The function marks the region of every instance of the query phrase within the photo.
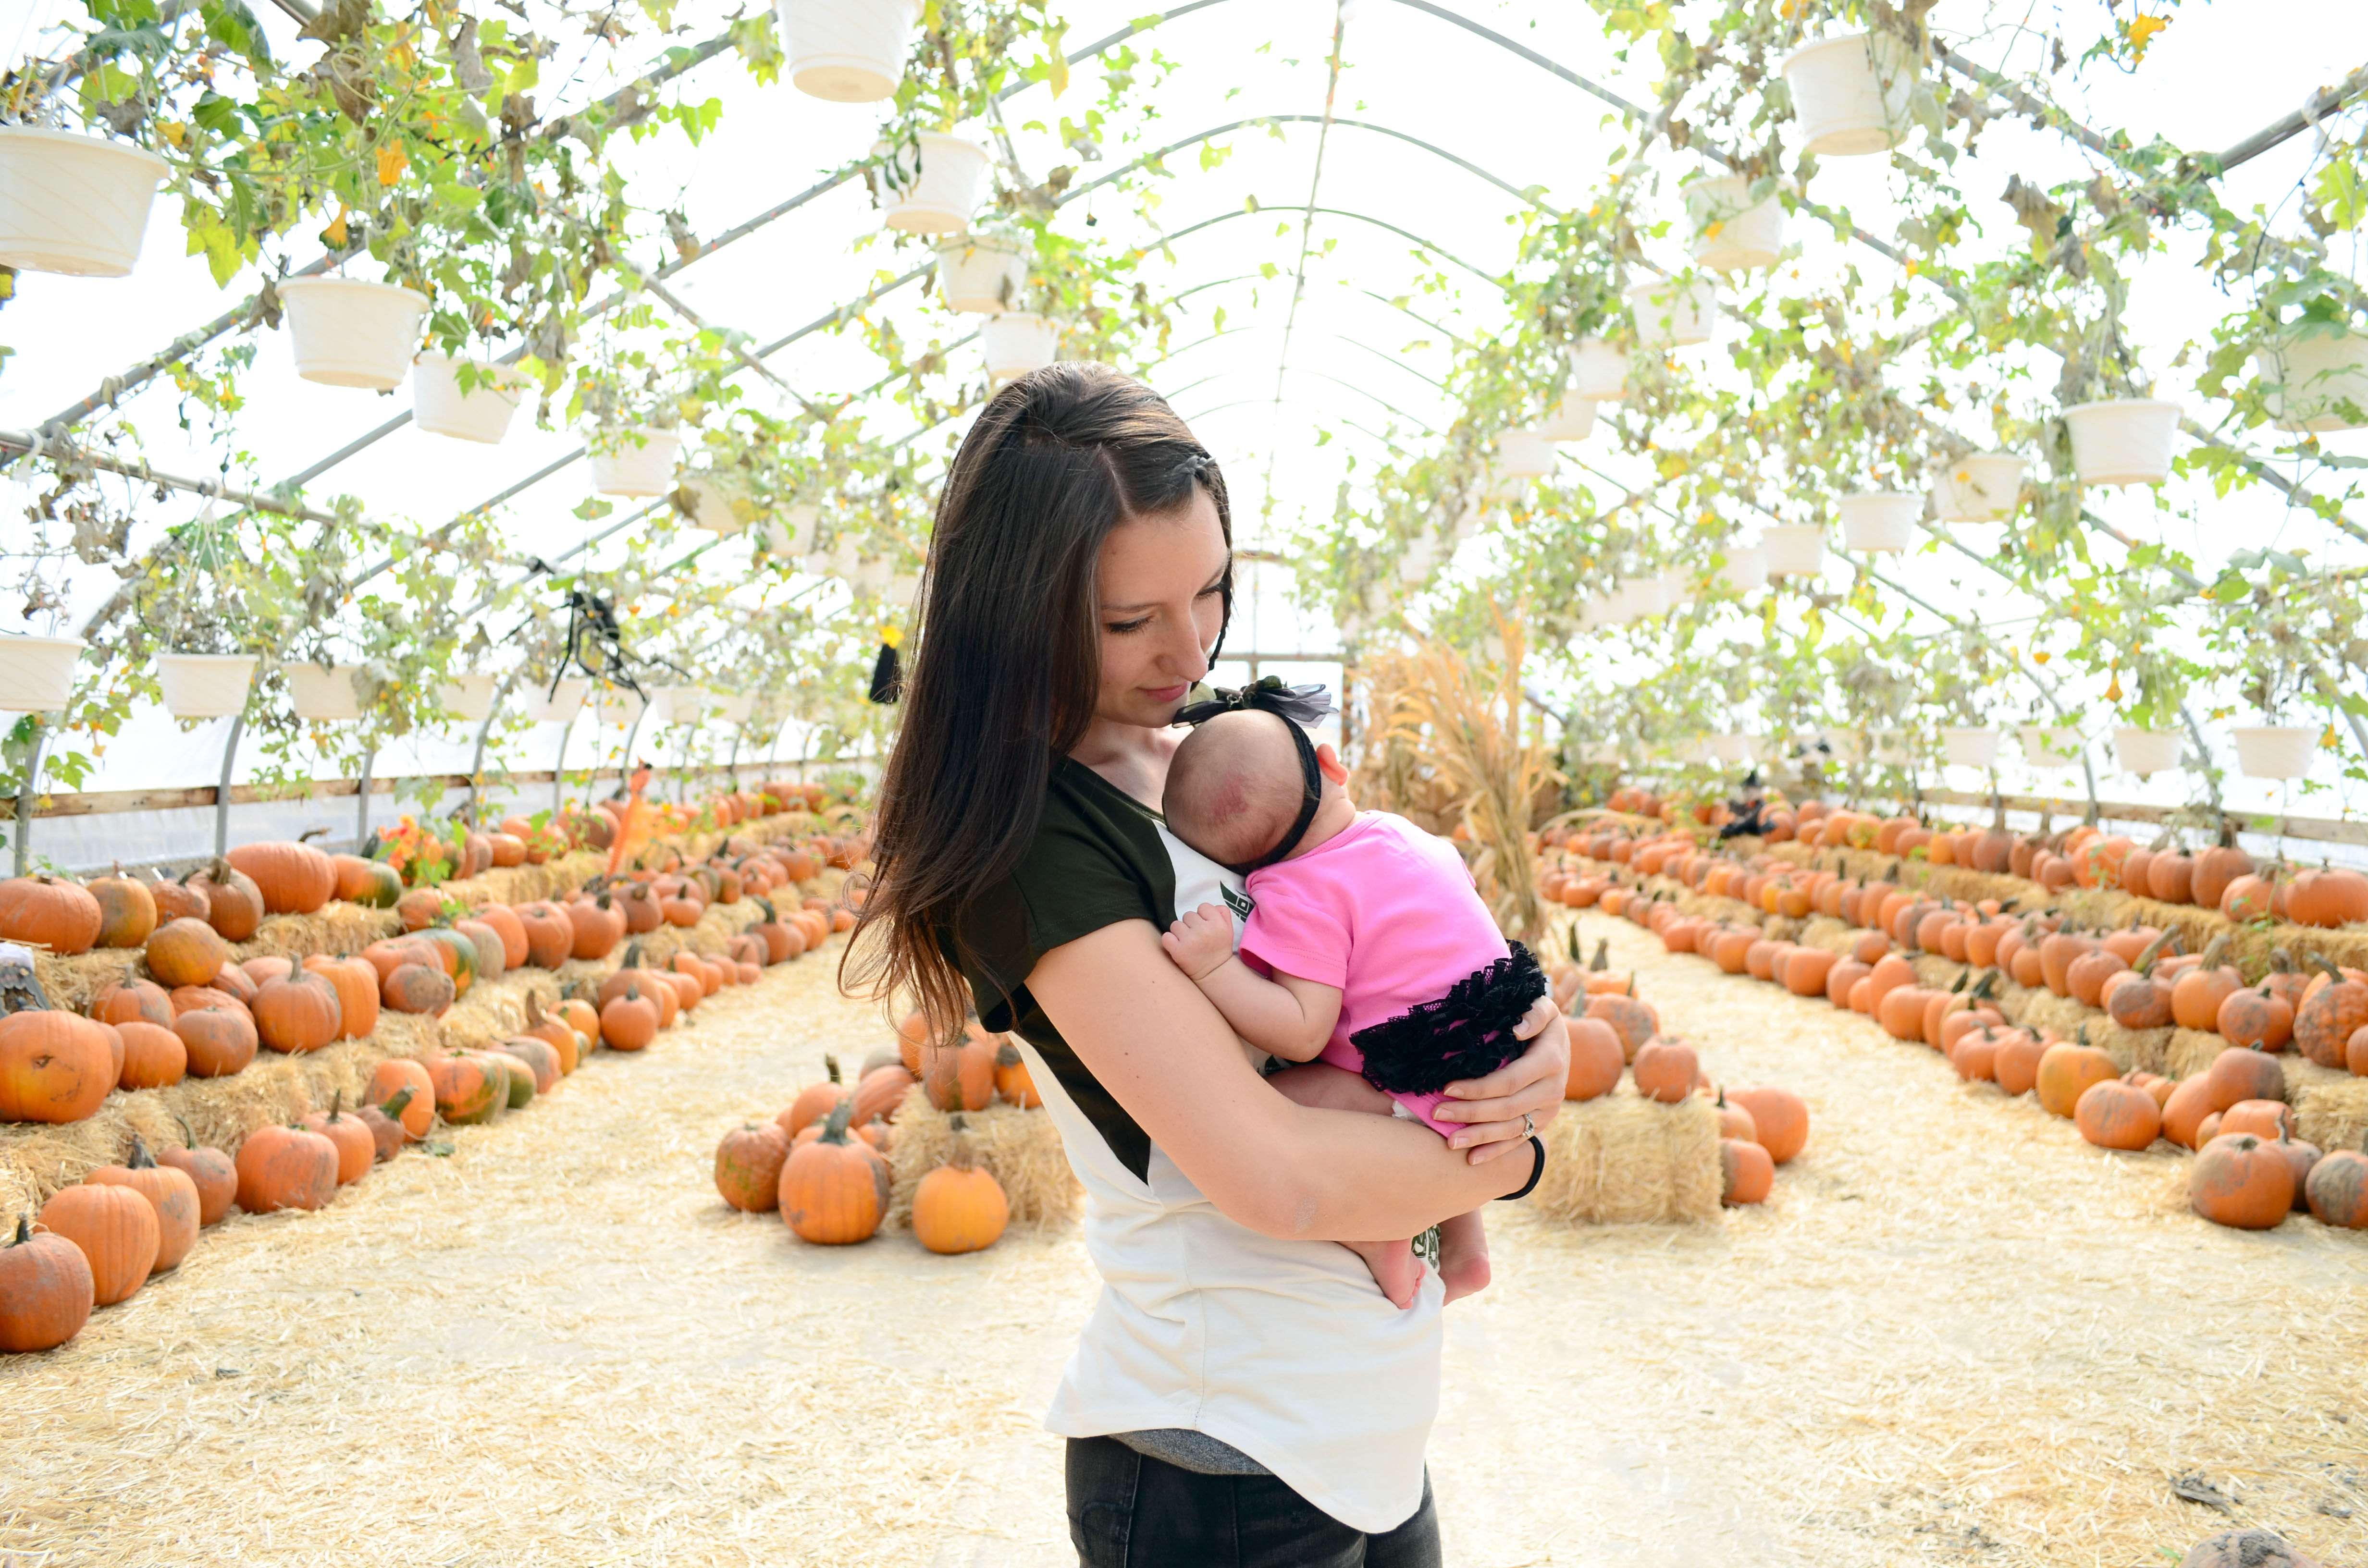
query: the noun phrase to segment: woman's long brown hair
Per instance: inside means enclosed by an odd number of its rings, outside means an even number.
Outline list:
[[[940,496],[901,700],[901,722],[874,807],[873,881],[841,965],[842,984],[878,997],[916,997],[935,1040],[953,1037],[970,1004],[959,966],[961,921],[981,893],[1017,869],[1034,839],[1053,761],[1080,743],[1094,715],[1099,690],[1098,563],[1104,539],[1124,519],[1182,508],[1198,484],[1210,492],[1230,548],[1230,512],[1222,474],[1184,423],[1152,390],[1104,365],[1060,362],[1004,386],[985,406],[958,451]],[[1233,584],[1230,565],[1222,586],[1229,616]]]

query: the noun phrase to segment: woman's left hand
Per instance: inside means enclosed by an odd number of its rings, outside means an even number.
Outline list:
[[[1449,1097],[1431,1113],[1440,1120],[1467,1124],[1450,1139],[1451,1147],[1470,1150],[1469,1161],[1477,1165],[1513,1151],[1534,1131],[1544,1127],[1562,1108],[1568,1073],[1568,1046],[1565,1017],[1550,997],[1541,997],[1516,1028],[1515,1035],[1531,1042],[1525,1053],[1484,1077],[1450,1084],[1444,1092]]]

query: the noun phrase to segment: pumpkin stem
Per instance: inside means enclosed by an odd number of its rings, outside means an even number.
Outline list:
[[[825,1119],[819,1139],[822,1142],[844,1145],[848,1142],[848,1131],[854,1107],[853,1096],[844,1096],[833,1108]]]
[[[2226,931],[2215,935],[2207,945],[2199,967],[2207,971],[2217,967],[2228,946],[2229,937]]]
[[[843,1083],[841,1065],[835,1054],[826,1053],[825,1059],[827,1081],[833,1084]]]
[[[125,1162],[128,1169],[144,1169],[154,1168],[155,1161],[140,1135],[136,1131],[133,1136],[131,1149]]]
[[[415,1096],[415,1089],[410,1085],[405,1084],[379,1107],[380,1111],[391,1119],[399,1119],[400,1115]]]
[[[193,1130],[186,1118],[176,1112],[173,1117],[184,1132],[187,1147],[192,1150],[197,1149]]]
[[[2305,961],[2316,965],[2335,983],[2344,983],[2344,977],[2339,968],[2323,953],[2315,951],[2306,955]]]
[[[31,1238],[31,1218],[28,1214],[21,1213],[17,1216],[15,1235],[10,1245],[23,1245],[28,1244]]]
[[[342,1087],[333,1093],[333,1102],[328,1119],[332,1124],[341,1120],[342,1102]]]

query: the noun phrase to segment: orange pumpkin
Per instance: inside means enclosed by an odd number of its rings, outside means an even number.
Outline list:
[[[2313,983],[2294,1012],[2293,1039],[2303,1053],[2317,1065],[2336,1069],[2345,1068],[2348,1042],[2358,1030],[2368,1026],[2368,984],[2328,963],[2323,957],[2314,957],[2324,972]]]
[[[40,1221],[44,1229],[74,1244],[83,1252],[92,1273],[95,1304],[104,1306],[119,1303],[136,1292],[153,1271],[163,1240],[157,1214],[145,1197],[127,1187],[100,1184],[63,1187],[40,1210]]]
[[[118,1086],[127,1090],[165,1087],[179,1082],[187,1075],[188,1058],[186,1045],[172,1029],[142,1019],[113,1025],[124,1047],[123,1062],[118,1074]]]
[[[206,900],[206,920],[227,942],[244,942],[254,937],[266,912],[260,890],[250,877],[221,859],[188,873],[182,884]]]
[[[150,974],[158,984],[169,988],[187,985],[198,986],[209,983],[232,958],[231,949],[222,937],[209,925],[197,919],[182,918],[169,921],[157,928],[146,944],[144,957]]]
[[[922,1078],[930,1103],[941,1110],[978,1112],[991,1103],[995,1093],[995,1045],[984,1037],[967,1035],[956,1044],[937,1047],[925,1053]]]
[[[1568,1018],[1566,1028],[1570,1058],[1565,1086],[1565,1099],[1584,1101],[1599,1097],[1616,1089],[1628,1056],[1621,1038],[1607,1021],[1593,1017]]]
[[[1775,1164],[1770,1153],[1761,1143],[1725,1136],[1720,1141],[1722,1177],[1722,1203],[1729,1207],[1763,1203],[1772,1190]]]
[[[91,880],[85,889],[97,903],[101,912],[101,924],[93,944],[98,948],[142,949],[159,923],[154,897],[146,883],[120,874]]]
[[[253,1007],[258,1040],[266,1048],[287,1053],[302,1053],[319,1050],[337,1040],[342,1025],[342,1011],[336,989],[324,976],[309,971],[271,982],[259,988]]]
[[[30,1216],[19,1214],[13,1241],[0,1250],[0,1352],[27,1353],[49,1350],[68,1342],[86,1322],[95,1303],[96,1280],[81,1247],[62,1235],[32,1233]]]
[[[768,1212],[779,1208],[781,1173],[790,1153],[790,1136],[779,1125],[750,1123],[726,1133],[717,1147],[713,1176],[720,1195],[734,1208],[748,1212]]]
[[[105,914],[98,900],[81,884],[41,873],[0,881],[0,941],[17,942],[65,957],[86,952],[97,942],[105,924]]]
[[[2352,1230],[2368,1230],[2368,1152],[2335,1151],[2319,1159],[2305,1180],[2305,1199],[2313,1216],[2328,1225]]]
[[[1639,1094],[1664,1104],[1676,1104],[1691,1096],[1700,1068],[1696,1052],[1690,1046],[1675,1041],[1656,1040],[1639,1048],[1634,1060],[1633,1074]]]
[[[336,1151],[337,1159],[336,1180],[339,1186],[349,1184],[367,1173],[377,1159],[377,1142],[367,1122],[342,1111],[342,1090],[334,1096],[329,1110],[308,1112],[301,1123],[304,1130],[325,1139]]]
[[[2034,1082],[2039,1102],[2052,1114],[2067,1119],[2074,1118],[2079,1098],[2092,1085],[2118,1078],[2120,1070],[2111,1055],[2101,1049],[2060,1040],[2042,1053]]]
[[[1809,1112],[1800,1096],[1787,1089],[1770,1085],[1745,1085],[1727,1089],[1724,1097],[1750,1114],[1760,1143],[1766,1148],[1773,1163],[1780,1165],[1789,1163],[1805,1147],[1810,1129]]]
[[[64,1011],[31,1009],[0,1017],[0,1121],[74,1122],[94,1115],[116,1084],[120,1071],[115,1056],[118,1041],[111,1027]]]
[[[245,845],[229,850],[223,858],[229,865],[253,881],[268,914],[312,914],[337,896],[338,869],[326,854],[305,843],[278,841]]]
[[[957,1255],[982,1250],[998,1240],[1008,1224],[1008,1199],[995,1176],[976,1165],[959,1115],[951,1118],[951,1147],[948,1163],[927,1173],[916,1187],[910,1220],[916,1239],[928,1250],[939,1255]]]
[[[198,1187],[188,1172],[161,1164],[152,1156],[143,1141],[135,1134],[131,1153],[123,1165],[98,1167],[85,1179],[90,1185],[123,1187],[134,1192],[149,1204],[158,1224],[159,1245],[149,1273],[163,1273],[177,1266],[193,1247],[201,1225],[201,1206]]]
[[[2270,1229],[2280,1223],[2294,1207],[2294,1171],[2287,1160],[2260,1138],[2242,1134],[2209,1144],[2198,1154],[2190,1176],[2190,1202],[2195,1212],[2218,1224],[2245,1229]]]
[[[339,1007],[339,1039],[364,1039],[374,1032],[381,1006],[380,981],[373,966],[360,957],[336,958],[316,955],[304,960],[303,969],[324,979],[335,992]]]
[[[852,1099],[851,1123],[858,1126],[867,1124],[876,1117],[891,1120],[917,1079],[898,1063],[877,1067],[861,1077]]]
[[[660,1009],[655,998],[644,994],[639,983],[629,983],[624,991],[603,1006],[600,1014],[600,1038],[610,1049],[632,1051],[646,1048],[655,1039],[660,1026]]]
[[[457,998],[455,979],[437,964],[407,962],[397,965],[386,977],[381,987],[381,1002],[391,1011],[412,1015],[440,1016]]]
[[[249,1213],[264,1213],[284,1209],[317,1210],[330,1201],[337,1186],[339,1161],[337,1149],[327,1137],[298,1128],[266,1126],[249,1135],[236,1156],[238,1206]]]
[[[483,1124],[495,1119],[508,1108],[511,1098],[510,1059],[485,1052],[455,1051],[425,1063],[432,1090],[434,1109],[445,1121],[459,1125]]]
[[[346,854],[330,857],[336,879],[335,897],[370,908],[393,908],[404,892],[401,875],[390,865],[354,855]]]
[[[2256,989],[2234,991],[2222,1002],[2216,1022],[2219,1033],[2233,1045],[2273,1051],[2283,1048],[2292,1038],[2294,1015],[2293,1005],[2267,985]]]
[[[794,1149],[781,1168],[777,1203],[787,1225],[804,1241],[825,1244],[844,1244],[863,1241],[874,1234],[886,1213],[890,1196],[889,1168],[878,1152],[861,1141],[849,1141],[848,1131],[852,1103],[843,1103],[829,1113],[814,1142]],[[878,1070],[903,1072],[902,1067]]]
[[[2132,1083],[2116,1079],[2096,1082],[2084,1090],[2076,1103],[2074,1119],[2082,1139],[2101,1148],[2137,1152],[2150,1147],[2161,1132],[2161,1109],[2149,1091]]]
[[[197,1006],[178,1014],[172,1028],[185,1047],[188,1074],[198,1077],[220,1077],[235,1074],[253,1062],[260,1042],[255,1021],[245,1008],[223,997],[222,1005]]]

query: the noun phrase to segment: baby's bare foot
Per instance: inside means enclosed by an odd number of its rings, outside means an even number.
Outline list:
[[[1420,1286],[1425,1267],[1424,1259],[1413,1251],[1410,1242],[1403,1239],[1392,1242],[1347,1244],[1366,1261],[1376,1283],[1393,1303],[1402,1309],[1412,1306]]]
[[[1450,1303],[1485,1290],[1491,1281],[1490,1261],[1485,1253],[1458,1256],[1451,1253],[1442,1255],[1440,1272],[1445,1290],[1444,1301]]]

